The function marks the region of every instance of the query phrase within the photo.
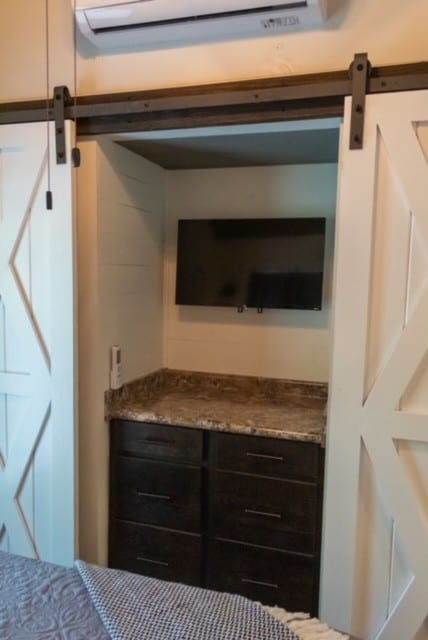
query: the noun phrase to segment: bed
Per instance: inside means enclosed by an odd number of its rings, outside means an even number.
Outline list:
[[[0,640],[159,640],[304,640],[308,637],[321,640],[333,640],[345,638],[317,622],[306,620],[307,616],[288,616],[281,610],[280,616],[272,609],[268,610],[259,604],[240,596],[196,588],[78,562],[72,569],[0,552]],[[286,623],[280,620],[281,615]]]

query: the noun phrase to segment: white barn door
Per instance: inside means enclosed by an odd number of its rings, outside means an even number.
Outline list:
[[[349,151],[349,129],[351,102],[347,100],[342,142],[336,242],[334,335],[332,376],[330,389],[321,596],[321,616],[332,624],[355,633],[364,639],[399,640],[428,639],[428,587],[428,91],[368,96],[363,151]]]
[[[53,193],[53,210],[46,210],[45,194],[48,187],[47,174],[48,164],[47,125],[40,123],[0,126],[0,549],[18,554],[65,564],[73,562],[75,551],[75,434],[74,276],[72,194],[72,170],[70,160],[65,165],[57,165],[51,148],[51,189]],[[71,145],[72,124],[68,122],[66,127],[68,152]],[[54,140],[53,123],[49,139]]]

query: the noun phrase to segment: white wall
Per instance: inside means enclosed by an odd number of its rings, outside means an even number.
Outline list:
[[[122,348],[122,365],[124,383],[161,367],[163,360],[163,344],[162,327],[159,321],[163,314],[163,287],[164,189],[164,170],[112,142],[102,141],[99,146],[98,165],[99,239],[100,301],[102,311],[103,333],[104,372],[109,366],[109,347],[113,344],[120,344]],[[107,389],[109,381],[105,372],[104,384]]]
[[[428,3],[424,0],[330,0],[331,9],[336,11],[324,30],[304,33],[265,37],[257,39],[179,47],[167,50],[96,56],[94,51],[80,47],[77,59],[78,93],[83,94],[181,85],[316,72],[347,68],[355,52],[367,51],[374,65],[396,64],[426,60],[428,56],[426,25],[428,21]],[[0,0],[0,58],[2,62],[2,80],[0,86],[0,101],[43,97],[45,93],[45,0]],[[64,83],[73,88],[73,24],[70,0],[49,0],[51,56],[50,72],[51,86]]]
[[[108,468],[108,427],[104,421],[104,391],[109,388],[110,345],[121,344],[124,382],[161,368],[163,360],[162,322],[163,300],[164,173],[162,169],[111,142],[103,141],[81,141],[82,167],[78,171],[79,337],[80,453],[80,557],[94,562],[105,563],[107,558]]]
[[[330,287],[333,246],[333,231],[335,210],[337,166],[333,164],[175,171],[168,174],[168,225],[166,263],[166,311],[165,348],[166,364],[169,368],[305,380],[328,381],[330,341],[329,325],[330,305]],[[326,216],[328,220],[326,250],[325,298],[323,311],[265,310],[261,315],[253,308],[240,315],[233,308],[175,306],[176,243],[177,223],[178,218],[281,217]]]

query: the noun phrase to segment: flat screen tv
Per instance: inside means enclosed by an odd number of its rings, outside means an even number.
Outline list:
[[[323,272],[325,237],[325,218],[276,218],[272,219],[237,219],[179,220],[178,227],[176,305],[189,305],[230,306],[240,309],[247,307],[285,309],[301,309],[320,310],[322,305]]]

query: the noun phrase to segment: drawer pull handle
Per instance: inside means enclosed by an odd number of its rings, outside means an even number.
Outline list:
[[[245,508],[245,513],[251,515],[274,519],[281,519],[282,517],[281,513],[267,512],[256,510]]]
[[[278,584],[269,582],[256,580],[247,578],[241,578],[241,582],[244,583],[249,584],[253,584],[258,586],[262,586],[275,589],[279,589]]]
[[[151,493],[140,491],[137,490],[137,494],[139,497],[143,497],[155,499],[168,501],[171,500],[171,496],[167,495]]]
[[[278,456],[263,454],[248,452],[246,454],[248,458],[253,458],[266,460],[279,462],[283,462],[284,460],[283,456]]]
[[[169,565],[169,563],[164,561],[156,560],[148,558],[142,557],[137,557],[138,562],[139,561],[157,565],[168,567]]]
[[[155,445],[170,447],[173,443],[172,441],[158,438],[154,437],[148,437],[144,439],[140,439],[137,441],[144,444]]]

